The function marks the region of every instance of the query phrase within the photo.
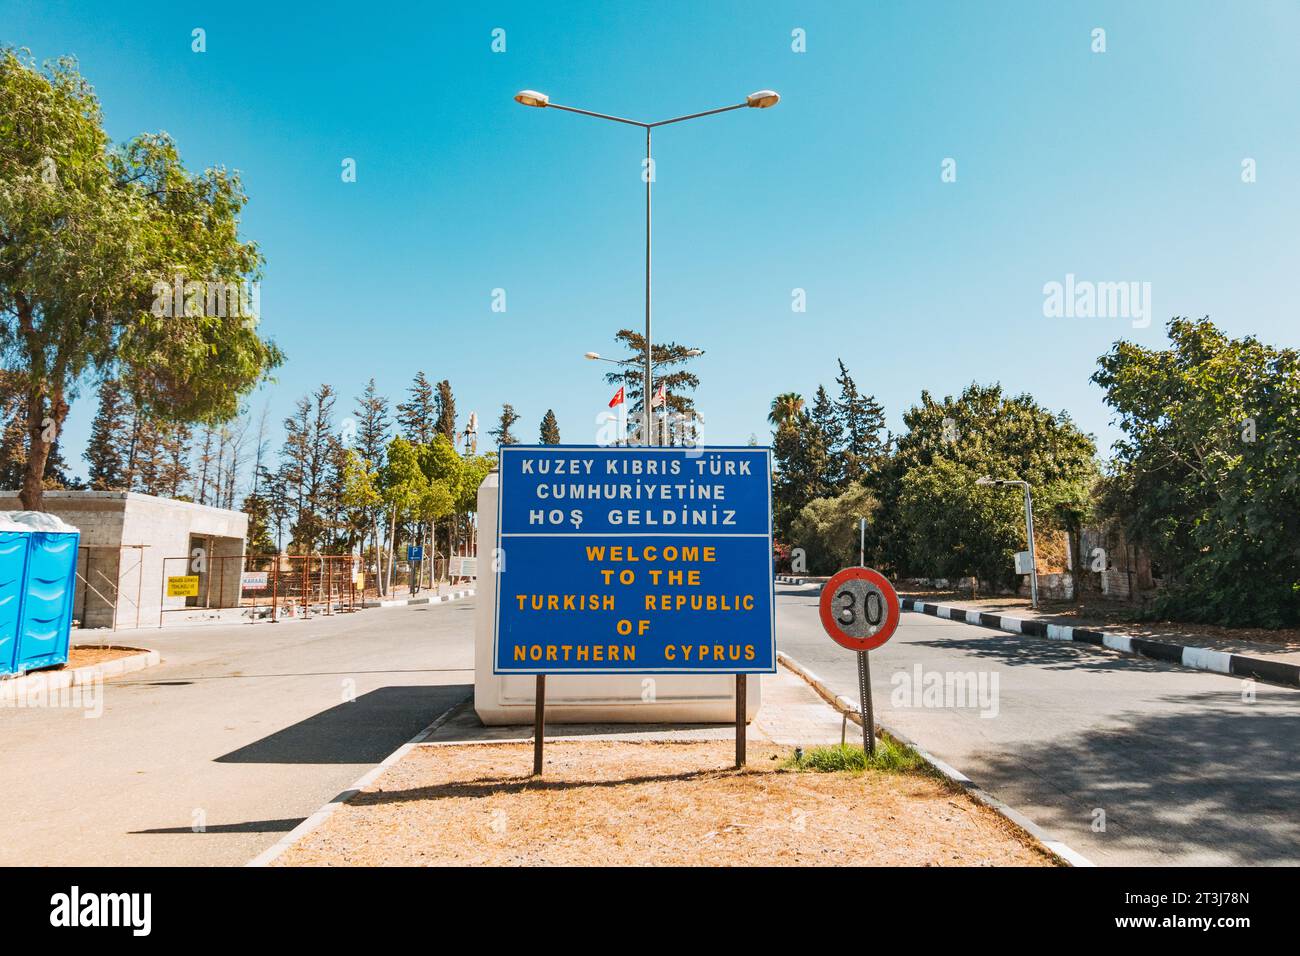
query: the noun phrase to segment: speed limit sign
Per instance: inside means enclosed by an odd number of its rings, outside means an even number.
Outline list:
[[[823,588],[820,601],[820,615],[823,626],[830,637],[847,650],[868,651],[881,647],[893,635],[899,623],[900,603],[894,588],[884,576],[871,568],[853,567],[841,571],[832,577]]]
[[[863,732],[863,747],[866,754],[875,755],[875,726],[868,651],[881,647],[893,635],[899,623],[900,603],[895,590],[886,578],[875,570],[864,567],[853,567],[842,570],[829,579],[822,591],[819,605],[821,621],[828,635],[842,647],[857,652],[860,704]]]

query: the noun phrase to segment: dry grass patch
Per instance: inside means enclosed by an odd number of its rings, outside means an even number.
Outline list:
[[[61,665],[68,668],[77,668],[102,663],[120,658],[132,656],[148,652],[137,648],[84,646],[72,646],[69,651],[69,659],[66,665]]]
[[[791,749],[751,744],[747,770],[730,769],[734,745],[724,741],[680,743],[607,741],[548,742],[544,777],[531,779],[531,743],[419,746],[279,859],[279,865],[1053,865],[1053,859],[1015,827],[944,780],[926,772],[803,772],[790,768]]]

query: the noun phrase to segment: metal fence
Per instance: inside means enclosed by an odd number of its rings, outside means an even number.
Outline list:
[[[164,558],[161,583],[157,584],[160,608],[157,621],[161,627],[170,616],[189,614],[210,619],[229,618],[232,623],[245,620],[253,622],[346,613],[389,599],[404,599],[436,586],[439,581],[448,580],[448,570],[463,571],[458,564],[453,570],[445,557],[427,557],[421,562],[396,561],[386,576],[392,582],[385,588],[374,564],[357,555],[273,555],[183,556]]]
[[[163,624],[168,614],[230,611],[232,620],[258,621],[348,613],[365,604],[367,584],[361,574],[361,559],[351,555],[238,555],[197,557],[191,556],[164,558],[160,594],[159,626]]]

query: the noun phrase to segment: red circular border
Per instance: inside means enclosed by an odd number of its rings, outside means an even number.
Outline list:
[[[820,619],[826,632],[840,646],[853,651],[867,651],[879,648],[892,637],[898,625],[901,611],[900,604],[896,591],[885,577],[874,569],[863,567],[853,567],[842,570],[829,579],[823,588],[819,604]],[[835,592],[844,581],[854,579],[864,579],[876,585],[885,596],[888,609],[887,618],[880,631],[870,638],[858,639],[845,634],[834,618],[832,603]]]

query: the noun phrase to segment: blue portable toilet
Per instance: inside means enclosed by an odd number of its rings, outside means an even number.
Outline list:
[[[18,624],[8,669],[12,673],[67,663],[75,588],[79,531],[52,515],[34,512],[15,512],[6,515],[0,514],[0,527],[11,528],[16,525],[27,528],[25,565],[17,611]],[[0,622],[6,620],[9,604],[0,606]],[[6,650],[0,645],[0,667],[5,666]],[[21,533],[9,531],[8,536],[23,538]]]
[[[12,673],[15,669],[21,616],[22,600],[26,583],[26,571],[30,532],[26,527],[11,521],[0,521],[0,674]]]

